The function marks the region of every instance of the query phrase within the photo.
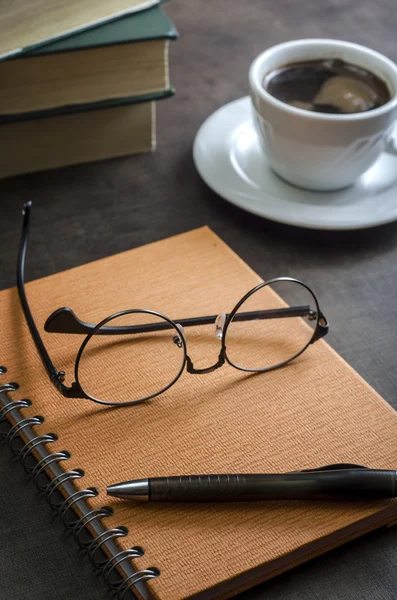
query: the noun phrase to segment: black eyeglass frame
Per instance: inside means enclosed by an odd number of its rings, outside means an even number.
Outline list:
[[[318,300],[312,290],[304,283],[296,279],[288,277],[273,278],[257,285],[243,296],[230,313],[226,315],[222,331],[221,347],[217,362],[209,367],[196,369],[187,352],[187,346],[183,328],[192,326],[214,324],[218,315],[199,317],[187,319],[173,320],[158,312],[145,309],[129,309],[110,315],[94,326],[80,320],[71,309],[66,307],[55,310],[48,318],[44,327],[47,332],[86,334],[77,354],[74,368],[75,380],[69,387],[64,384],[65,372],[59,371],[52,362],[35,323],[27,300],[25,288],[25,268],[32,201],[24,203],[23,212],[23,225],[18,256],[17,273],[17,287],[24,315],[34,342],[51,381],[60,393],[66,398],[87,399],[103,405],[112,406],[129,406],[142,403],[167,391],[179,378],[185,369],[192,374],[204,374],[212,372],[227,363],[238,370],[252,372],[267,372],[288,364],[306,350],[308,346],[328,334],[329,325],[319,306]],[[99,399],[85,392],[79,381],[79,365],[85,348],[93,335],[116,335],[157,331],[175,328],[177,340],[173,339],[183,349],[184,355],[181,368],[173,380],[161,390],[142,399],[122,402],[115,402]],[[293,356],[275,365],[261,369],[248,369],[235,364],[227,357],[226,340],[228,327],[232,321],[304,316],[317,321],[311,337],[305,346]],[[301,285],[311,294],[315,302],[316,310],[312,311],[309,306],[297,306],[235,314],[247,299],[261,288],[282,281],[287,281]],[[109,327],[105,325],[115,318],[134,313],[143,313],[157,317],[165,322],[119,327]]]

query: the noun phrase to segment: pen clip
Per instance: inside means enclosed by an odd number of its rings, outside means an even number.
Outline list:
[[[296,473],[328,471],[334,470],[353,469],[368,469],[368,467],[361,465],[357,464],[343,463],[335,463],[337,464],[332,464],[319,467],[311,469],[304,469],[292,472]]]

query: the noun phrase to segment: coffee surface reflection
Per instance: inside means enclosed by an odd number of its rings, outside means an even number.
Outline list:
[[[263,82],[264,89],[273,96],[282,101],[295,107],[311,111],[327,113],[344,114],[359,113],[375,109],[387,103],[391,98],[387,85],[376,75],[365,69],[338,59],[329,59],[325,60],[313,60],[288,64],[265,75]]]

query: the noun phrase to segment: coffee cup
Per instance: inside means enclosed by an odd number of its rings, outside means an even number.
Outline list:
[[[326,39],[302,39],[279,44],[261,53],[252,63],[249,73],[250,94],[252,101],[254,121],[260,142],[268,164],[281,178],[294,185],[311,190],[328,191],[340,189],[353,184],[379,157],[384,152],[397,152],[391,138],[397,117],[397,65],[385,56],[366,47],[345,41]],[[263,86],[265,76],[277,69],[302,61],[339,59],[373,73],[384,82],[391,98],[385,104],[371,110],[349,114],[331,114],[323,112],[314,112],[288,104],[271,95]]]

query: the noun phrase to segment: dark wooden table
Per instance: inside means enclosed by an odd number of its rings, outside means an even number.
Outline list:
[[[221,105],[247,94],[247,70],[252,59],[266,47],[285,40],[307,37],[334,37],[365,44],[397,60],[396,20],[394,1],[306,0],[212,0],[175,0],[165,7],[180,32],[180,40],[171,46],[171,73],[177,96],[158,105],[158,150],[152,155],[142,155],[0,181],[0,287],[15,286],[15,265],[21,220],[20,209],[25,199],[35,200],[28,279],[37,278],[205,224],[209,226],[264,278],[281,275],[296,276],[308,282],[315,290],[332,325],[328,341],[390,404],[397,408],[397,224],[353,233],[324,233],[278,225],[253,216],[231,206],[206,187],[194,169],[191,150],[195,134],[202,121]],[[1,535],[0,548],[0,600],[97,600],[110,597],[99,579],[77,549],[10,454],[3,448],[0,452]],[[391,600],[397,598],[397,538],[395,529],[381,530],[285,574],[240,596],[254,600],[319,600]]]

